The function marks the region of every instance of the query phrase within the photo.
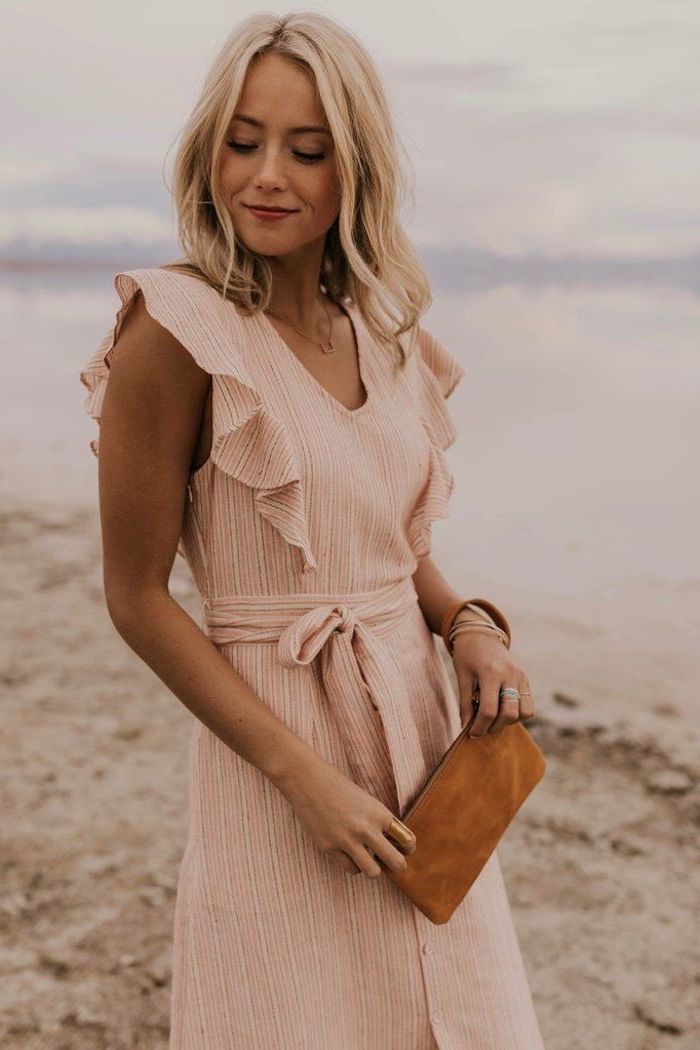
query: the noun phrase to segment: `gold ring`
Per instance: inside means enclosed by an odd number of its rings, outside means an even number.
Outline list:
[[[413,842],[414,836],[408,827],[399,820],[393,818],[385,833],[395,840],[400,845],[407,845]]]

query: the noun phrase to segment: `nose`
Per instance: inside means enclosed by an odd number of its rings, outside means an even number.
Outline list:
[[[255,175],[254,182],[257,187],[263,190],[275,188],[285,188],[288,182],[285,175],[283,158],[280,150],[274,149],[261,150],[259,165]]]

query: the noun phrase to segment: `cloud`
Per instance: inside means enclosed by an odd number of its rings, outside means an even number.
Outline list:
[[[128,204],[166,213],[169,202],[169,195],[162,164],[138,153],[124,150],[117,153],[104,151],[67,157],[58,162],[49,164],[31,159],[0,164],[0,207],[14,206],[20,209],[35,206],[69,206],[82,207],[102,205],[108,206]]]
[[[506,276],[529,266],[535,279],[565,274],[604,275],[622,269],[630,279],[648,280],[650,272],[685,282],[700,250],[700,183],[697,179],[698,134],[691,92],[670,90],[695,78],[697,65],[687,63],[688,45],[641,10],[623,12],[606,26],[591,13],[580,24],[565,13],[522,40],[504,34],[492,48],[477,19],[468,60],[429,61],[420,56],[437,52],[414,48],[416,57],[385,62],[382,68],[401,137],[407,148],[415,185],[415,209],[409,199],[402,217],[410,235],[423,251],[446,252],[469,269],[477,259],[487,272]],[[46,118],[51,137],[41,153],[7,157],[0,165],[0,252],[4,255],[67,251],[110,251],[125,244],[170,254],[176,232],[166,168],[173,158],[171,133],[187,112],[173,97],[159,65],[153,95],[136,77],[99,94],[104,116],[78,148],[56,150],[55,143],[94,113],[80,110],[63,125],[51,110]],[[618,46],[633,25],[639,26],[639,48]],[[44,124],[34,131],[44,141]],[[133,105],[140,91],[145,105]]]
[[[127,205],[115,205],[89,208],[71,207],[41,207],[0,211],[0,260],[5,266],[47,263],[104,262],[133,259],[136,266],[141,259],[143,266],[179,254],[170,222],[154,210]]]

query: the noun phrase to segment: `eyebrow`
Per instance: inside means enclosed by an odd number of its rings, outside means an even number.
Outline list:
[[[310,132],[331,135],[329,127],[318,125],[302,125],[288,129],[291,134],[309,133]],[[265,123],[250,116],[239,113],[235,113],[232,119],[249,124],[257,128],[263,128]]]

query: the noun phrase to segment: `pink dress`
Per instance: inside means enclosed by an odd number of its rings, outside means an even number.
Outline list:
[[[142,290],[149,313],[175,336],[212,377],[213,447],[209,460],[190,477],[179,552],[186,560],[201,596],[201,628],[274,712],[319,752],[400,816],[460,729],[458,702],[433,635],[422,616],[412,578],[419,558],[431,550],[431,522],[447,516],[453,479],[444,454],[457,435],[445,401],[466,370],[422,325],[405,371],[394,372],[393,357],[374,343],[355,303],[344,303],[354,326],[367,401],[355,411],[347,409],[313,378],[264,315],[248,319],[208,285],[186,274],[151,267],[115,275],[121,304],[112,327],[81,373],[89,415],[99,421],[114,341],[137,288]],[[316,847],[275,785],[193,717],[189,769],[189,834],[179,873],[174,926],[170,1050],[542,1050],[543,1045],[496,851],[447,925],[435,926],[386,878],[346,874]]]

